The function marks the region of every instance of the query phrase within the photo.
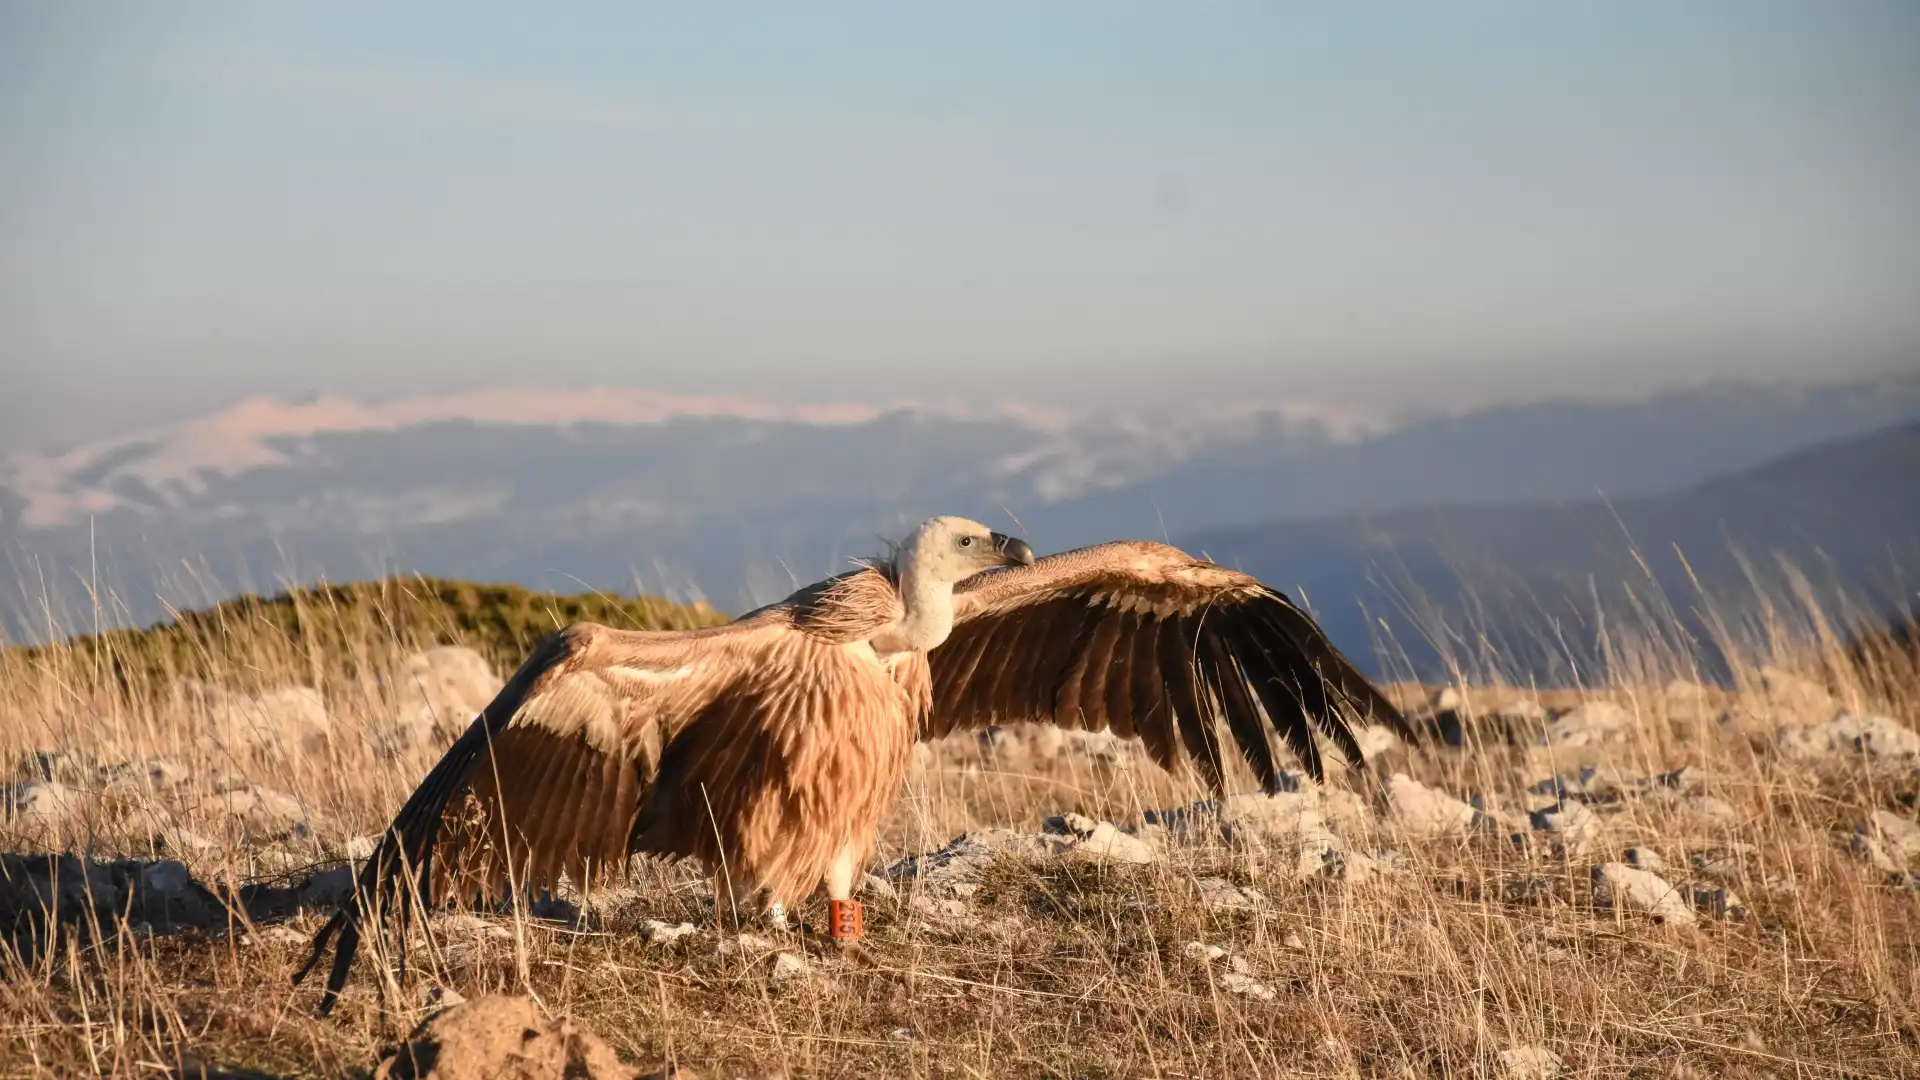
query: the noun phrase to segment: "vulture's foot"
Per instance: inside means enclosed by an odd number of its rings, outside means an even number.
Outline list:
[[[806,928],[806,938],[822,958],[838,957],[857,967],[877,967],[880,961],[864,942],[864,914],[859,900],[829,900],[827,933],[823,936],[813,925]]]
[[[859,969],[875,969],[883,966],[880,956],[861,939],[840,940],[834,947],[840,958],[850,966]]]
[[[809,926],[804,931],[804,947],[809,956],[826,963],[842,962],[856,969],[871,969],[883,966],[879,952],[864,939],[835,939]]]
[[[783,934],[788,933],[792,930],[792,924],[783,905],[777,902],[773,902],[768,905],[761,917],[762,926],[766,931]]]

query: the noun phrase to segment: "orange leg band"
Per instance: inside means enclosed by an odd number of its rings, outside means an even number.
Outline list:
[[[857,940],[863,936],[863,912],[861,902],[856,900],[829,900],[830,937],[837,940]]]

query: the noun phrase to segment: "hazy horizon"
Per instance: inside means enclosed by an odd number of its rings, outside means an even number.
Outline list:
[[[1920,12],[1907,4],[1627,4],[1596,11],[1509,3],[1292,13],[1232,5],[1174,12],[1137,6],[680,10],[580,4],[520,15],[462,7],[198,3],[11,6],[0,11],[0,452],[69,444],[204,413],[256,394],[380,398],[533,382],[827,402],[957,397],[1061,406],[1149,405],[1169,397],[1318,398],[1402,407],[1644,392],[1711,381],[1820,382],[1920,367]]]

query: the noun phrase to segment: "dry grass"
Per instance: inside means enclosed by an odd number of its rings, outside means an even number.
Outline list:
[[[423,986],[527,993],[598,1032],[637,1065],[675,1058],[710,1078],[784,1068],[797,1076],[1499,1076],[1501,1050],[1544,1046],[1565,1061],[1565,1076],[1920,1076],[1920,891],[1894,886],[1835,837],[1880,808],[1914,816],[1916,771],[1838,759],[1814,769],[1769,750],[1769,728],[1810,708],[1762,688],[1761,664],[1790,665],[1825,682],[1840,706],[1880,710],[1912,727],[1920,713],[1920,682],[1908,668],[1843,665],[1836,634],[1780,603],[1759,624],[1726,632],[1721,651],[1738,659],[1735,688],[1669,693],[1668,680],[1693,675],[1691,658],[1662,643],[1612,642],[1634,677],[1584,692],[1474,686],[1465,711],[1466,744],[1391,751],[1368,770],[1329,780],[1359,798],[1328,801],[1334,829],[1352,850],[1397,860],[1398,870],[1360,879],[1295,876],[1288,845],[1194,840],[1155,865],[1006,858],[989,869],[958,920],[882,899],[867,904],[872,968],[822,959],[811,979],[778,983],[750,955],[717,956],[704,887],[684,868],[644,865],[594,930],[578,931],[523,915],[497,919],[504,936],[446,931],[382,1016],[374,965],[364,957],[334,1018],[311,1019],[317,988],[289,986],[317,917],[297,914],[280,930],[232,921],[209,932],[17,938],[0,985],[0,1065],[7,1074],[153,1075],[192,1060],[272,1076],[362,1075],[422,1013]],[[323,749],[272,759],[217,749],[158,680],[116,678],[95,652],[60,648],[0,655],[0,760],[56,748],[80,762],[168,757],[194,777],[237,776],[293,796],[311,833],[264,843],[240,833],[205,785],[145,796],[134,783],[106,793],[66,835],[7,835],[0,846],[153,858],[179,828],[214,841],[184,856],[199,881],[235,889],[340,862],[356,838],[378,831],[431,763],[432,752],[383,758],[367,735],[396,708],[388,677],[419,631],[389,618],[362,620],[358,639],[317,648],[243,624],[206,626],[195,648],[208,676],[242,685],[300,683],[321,689],[335,726]],[[1142,762],[995,750],[956,740],[916,774],[884,833],[884,858],[928,850],[967,830],[1001,825],[1030,830],[1065,810],[1134,826],[1144,810],[1188,802],[1198,792]],[[1732,815],[1702,814],[1682,801],[1635,795],[1600,806],[1606,830],[1591,853],[1569,858],[1489,829],[1439,840],[1412,835],[1377,807],[1380,776],[1392,771],[1520,813],[1542,802],[1528,787],[1585,759],[1638,778],[1693,765]],[[1593,905],[1589,868],[1638,843],[1659,849],[1680,879],[1699,879],[1688,858],[1733,853],[1717,877],[1747,902],[1748,914],[1671,927]],[[1635,719],[1623,740],[1603,747],[1539,747],[1537,721],[1504,738],[1482,715],[1518,696],[1561,707],[1595,696],[1623,704]],[[1273,994],[1270,1001],[1230,991],[1223,966],[1189,957],[1192,940],[1225,947]],[[1209,909],[1195,883],[1210,876],[1258,889],[1267,903],[1249,910]],[[696,922],[703,934],[653,946],[635,932],[645,918]],[[1410,704],[1428,692],[1397,687]]]

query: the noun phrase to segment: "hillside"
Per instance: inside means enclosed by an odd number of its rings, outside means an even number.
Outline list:
[[[474,649],[496,668],[511,671],[539,639],[573,621],[590,621],[627,629],[681,629],[718,624],[726,618],[701,605],[682,606],[654,597],[620,597],[599,593],[564,595],[536,593],[518,586],[396,576],[378,581],[291,589],[267,598],[246,595],[180,614],[154,626],[83,635],[55,644],[14,648],[7,659],[45,670],[109,671],[126,688],[164,687],[182,679],[205,679],[239,673],[245,689],[257,689],[269,672],[292,670],[331,671],[351,680],[365,677],[378,668],[370,654],[398,647],[412,651],[453,644]]]
[[[1917,587],[1912,569],[1920,559],[1920,424],[1904,424],[1861,437],[1834,441],[1666,495],[1545,505],[1479,504],[1410,509],[1309,522],[1274,522],[1182,535],[1179,544],[1305,595],[1334,638],[1364,656],[1386,620],[1393,648],[1427,676],[1448,669],[1442,654],[1480,673],[1495,658],[1506,674],[1554,681],[1605,677],[1607,626],[1659,624],[1706,643],[1710,659],[1723,644],[1704,607],[1732,617],[1766,592],[1790,588],[1797,569],[1821,595],[1849,594],[1863,617],[1905,607]]]

